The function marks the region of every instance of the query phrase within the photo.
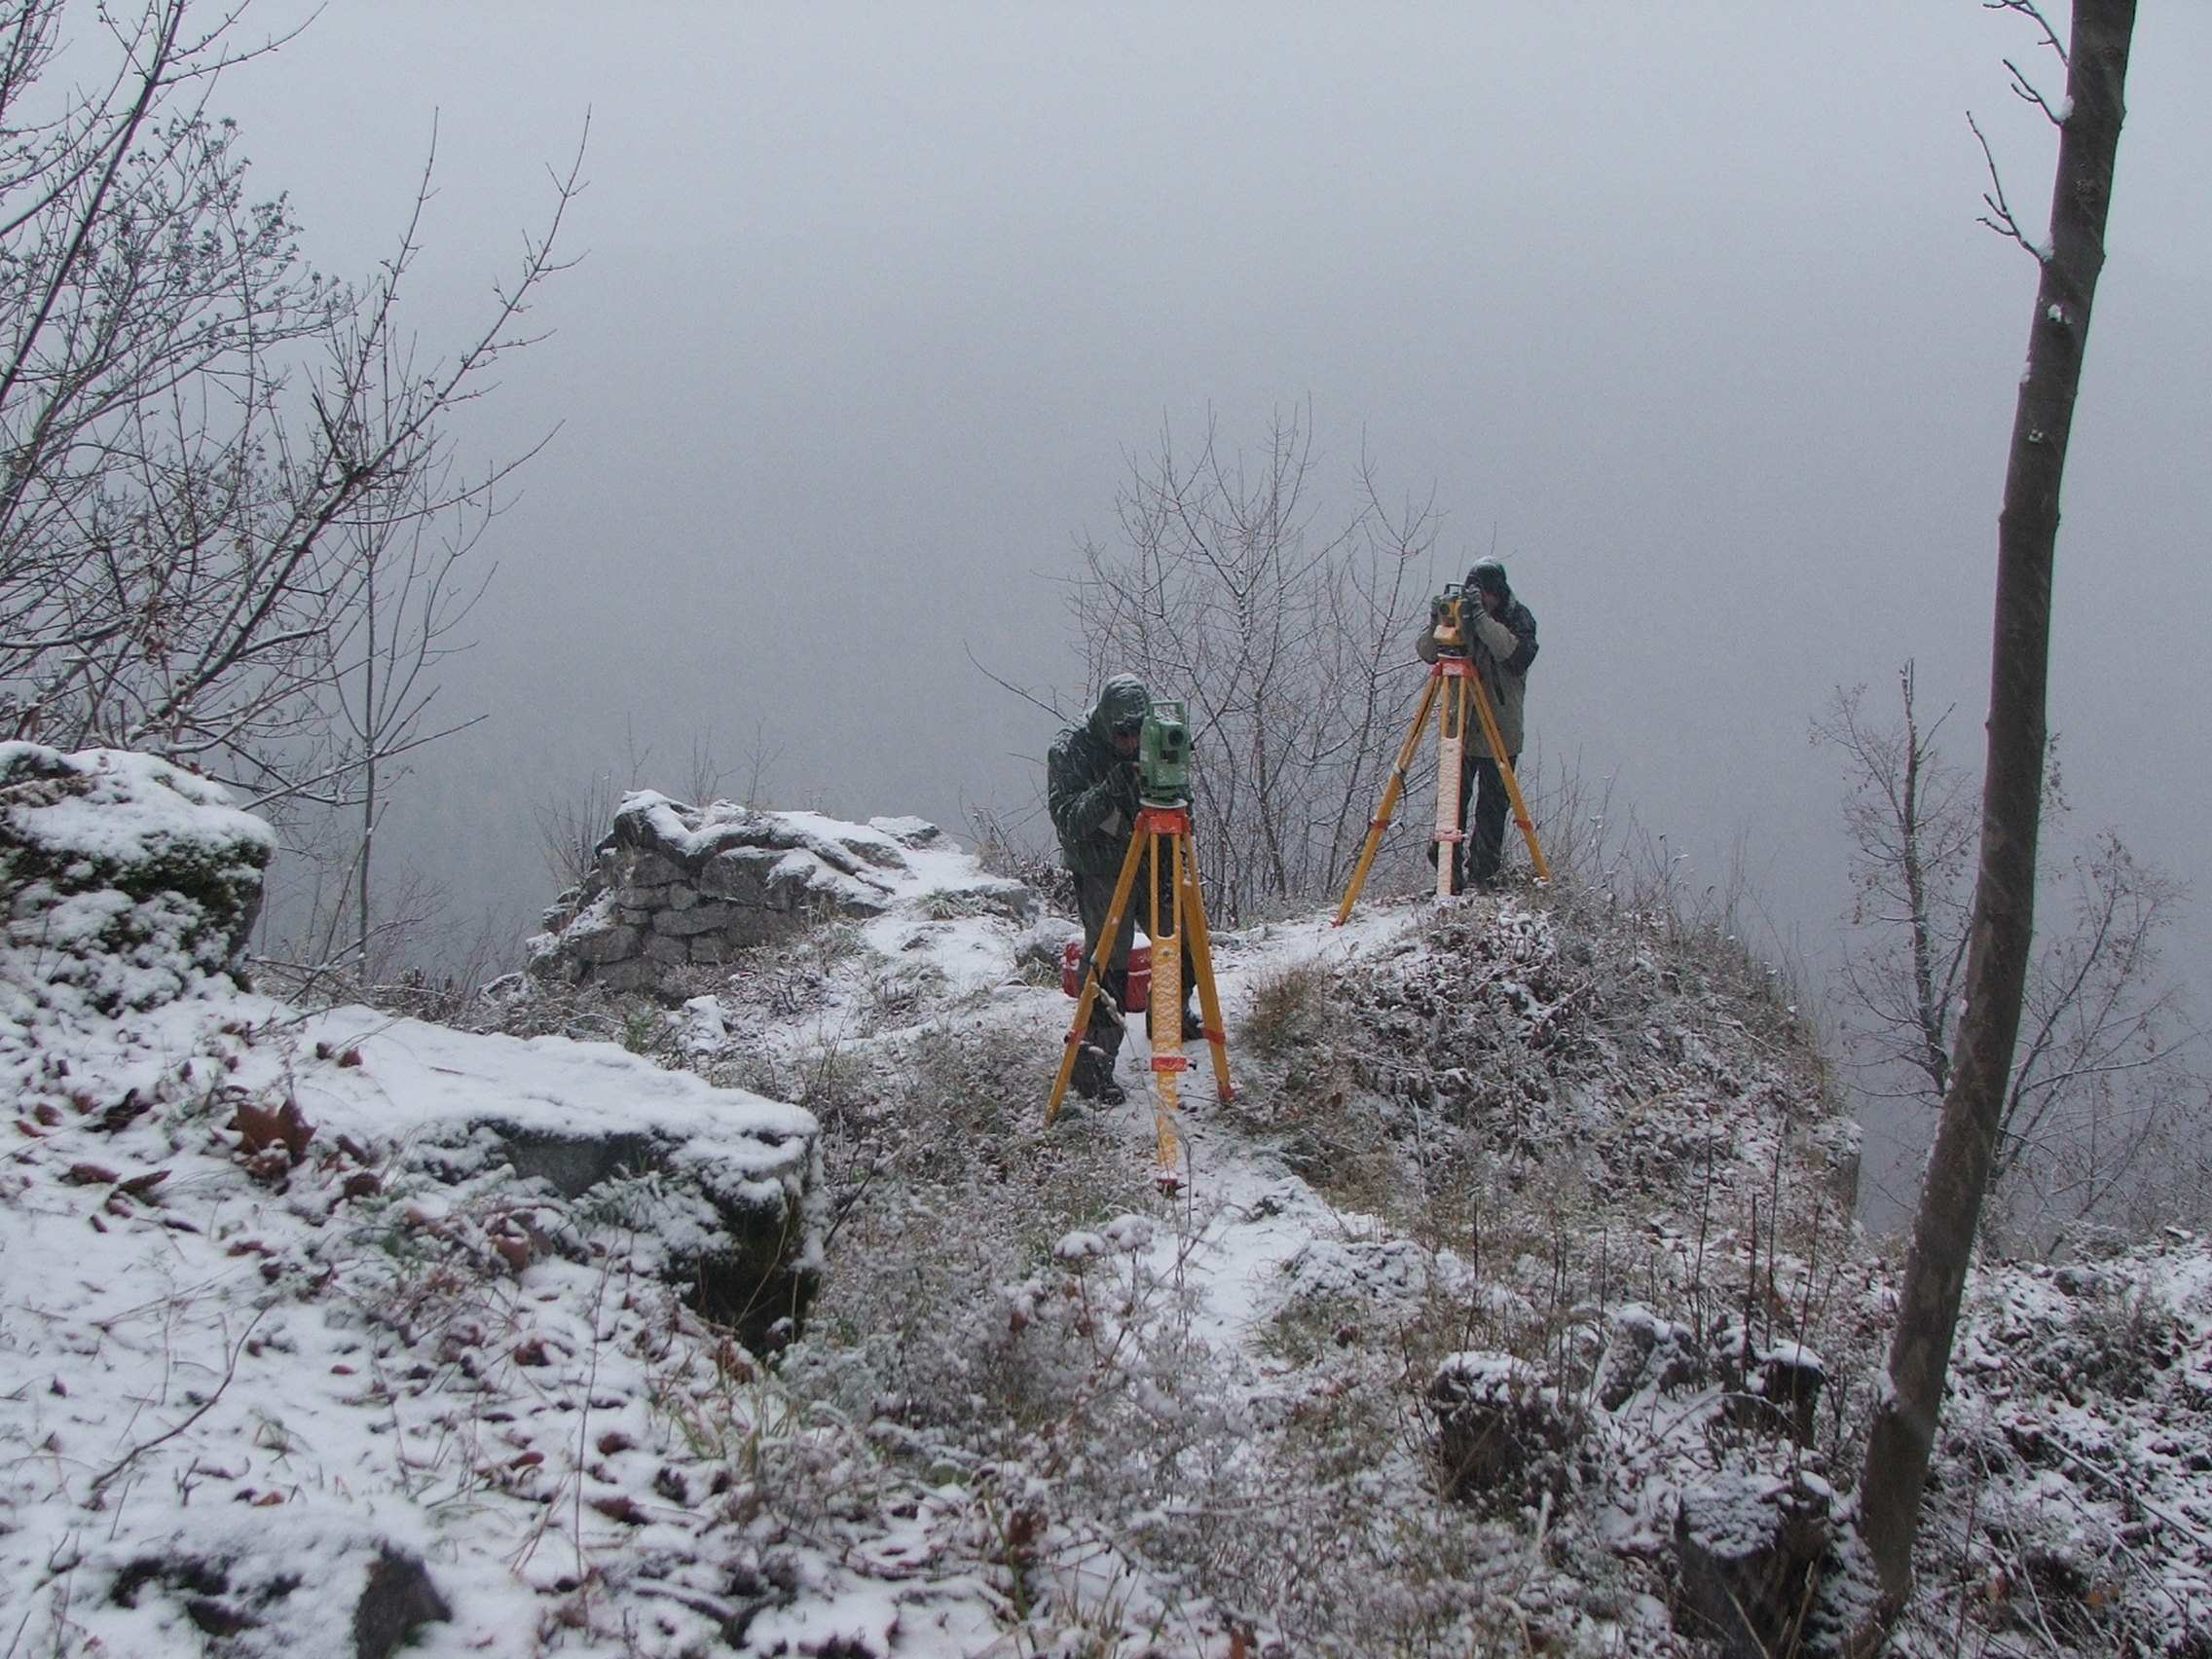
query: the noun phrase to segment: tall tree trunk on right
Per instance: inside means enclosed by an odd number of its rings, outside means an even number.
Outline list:
[[[2001,513],[1983,813],[1963,1016],[1957,1028],[1951,1073],[1908,1254],[1885,1391],[1870,1432],[1861,1495],[1863,1531],[1880,1572],[1887,1610],[1894,1615],[1910,1593],[1913,1545],[1955,1325],[2007,1097],[2031,944],[2044,765],[2051,582],[2062,475],[2096,283],[2100,274],[2136,0],[2074,0],[2067,102],[2062,111],[2049,233],[2031,329],[2030,363],[2019,391]]]

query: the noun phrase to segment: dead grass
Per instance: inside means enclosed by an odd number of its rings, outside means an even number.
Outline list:
[[[1288,1057],[1301,1046],[1312,1043],[1324,1030],[1329,984],[1327,975],[1319,962],[1307,959],[1265,972],[1256,977],[1251,988],[1248,1009],[1239,1031],[1240,1044],[1265,1058]]]

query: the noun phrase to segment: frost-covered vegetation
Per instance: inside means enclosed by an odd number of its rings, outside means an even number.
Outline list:
[[[0,1227],[0,1545],[5,1626],[22,1652],[798,1654],[1732,1653],[1837,1651],[1872,1594],[1850,1495],[1891,1314],[1890,1267],[1849,1226],[1856,1145],[1812,1037],[1774,976],[1718,928],[1593,885],[1435,904],[1370,901],[1346,929],[1293,919],[1216,939],[1237,1097],[1188,1088],[1181,1185],[1156,1186],[1149,1103],[1042,1115],[1069,1009],[1051,971],[1070,923],[1025,906],[965,855],[910,831],[905,872],[872,915],[829,917],[634,992],[512,976],[453,1027],[358,1008],[302,1012],[178,956],[183,997],[122,1013],[55,989],[52,957],[15,945],[0,964],[0,1059],[16,1108]],[[2204,1578],[2212,1451],[2202,1434],[2212,1253],[2181,1235],[2058,1266],[1990,1264],[1974,1285],[1901,1652],[2193,1653],[2212,1608]]]

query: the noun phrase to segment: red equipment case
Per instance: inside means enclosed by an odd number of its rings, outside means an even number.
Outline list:
[[[1129,1014],[1139,1013],[1150,1007],[1151,950],[1149,941],[1140,940],[1133,944],[1128,957],[1126,990],[1122,1010]],[[1080,998],[1084,976],[1084,945],[1081,937],[1068,939],[1063,947],[1061,966],[1061,984],[1064,993],[1071,998]]]

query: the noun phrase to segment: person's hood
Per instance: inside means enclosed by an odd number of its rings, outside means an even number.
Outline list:
[[[1513,595],[1503,563],[1495,558],[1487,557],[1477,561],[1468,573],[1465,585],[1468,589],[1482,588],[1497,593],[1510,603]]]
[[[1101,689],[1097,702],[1088,719],[1088,727],[1092,735],[1102,742],[1110,745],[1115,727],[1132,718],[1141,719],[1149,713],[1151,699],[1145,683],[1134,675],[1121,674],[1110,678]]]

